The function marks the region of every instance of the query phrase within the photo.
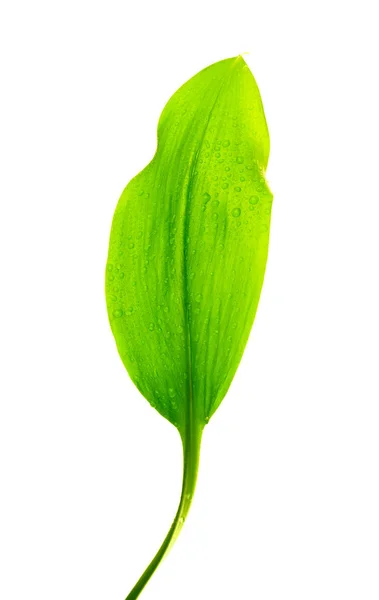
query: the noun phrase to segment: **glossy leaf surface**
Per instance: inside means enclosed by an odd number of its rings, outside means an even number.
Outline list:
[[[269,138],[261,100],[255,80],[242,57],[218,62],[199,73],[176,92],[164,109],[158,126],[158,149],[151,163],[129,183],[122,195],[114,215],[107,268],[106,288],[109,317],[120,355],[131,377],[141,392],[160,413],[181,429],[185,426],[186,403],[191,395],[197,419],[204,424],[223,399],[239,363],[254,319],[263,280],[267,254],[272,197],[264,177],[269,151]]]

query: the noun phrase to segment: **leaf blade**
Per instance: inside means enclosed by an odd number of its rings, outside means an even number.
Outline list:
[[[243,352],[254,318],[262,285],[267,255],[269,222],[272,197],[264,177],[269,152],[269,136],[259,93],[254,78],[241,56],[216,63],[197,74],[175,93],[164,108],[158,126],[158,147],[152,162],[128,184],[121,197],[113,220],[107,268],[106,291],[109,318],[122,360],[136,385],[153,406],[182,432],[186,426],[188,403],[192,401],[197,421],[207,422],[222,400],[232,380]]]

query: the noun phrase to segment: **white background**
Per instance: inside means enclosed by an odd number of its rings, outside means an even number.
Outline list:
[[[376,3],[365,1],[156,2],[2,1],[0,13],[0,172],[1,349],[0,482],[0,599],[5,600],[123,600],[163,539],[176,509],[181,483],[181,450],[177,431],[151,408],[131,383],[116,352],[105,309],[103,277],[112,215],[123,186],[150,160],[155,150],[157,119],[167,99],[183,82],[210,63],[244,52],[261,90],[271,135],[271,155],[267,179],[275,195],[269,260],[261,303],[248,347],[229,393],[205,432],[197,495],[182,536],[141,597],[147,600],[281,600],[377,600],[379,596],[379,407],[378,354],[379,334],[378,51]]]

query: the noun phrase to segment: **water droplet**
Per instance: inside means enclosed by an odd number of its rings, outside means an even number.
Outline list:
[[[241,213],[241,209],[239,208],[234,208],[232,212],[233,217],[239,217]]]
[[[169,388],[168,393],[170,398],[174,398],[175,396],[175,392],[173,388]]]
[[[183,332],[183,328],[180,324],[178,327],[178,332],[181,333]]]
[[[208,423],[210,419],[209,415],[208,417],[207,415],[205,418],[205,423]]]
[[[110,272],[113,270],[113,264],[108,264],[107,267],[107,271]]]
[[[116,318],[120,318],[123,314],[123,313],[122,309],[117,309],[113,311],[113,316]]]
[[[218,218],[218,213],[214,213],[212,216],[213,220],[217,220]]]
[[[133,307],[129,307],[126,312],[127,315],[131,315],[133,312]]]
[[[184,518],[182,517],[179,518],[179,523],[182,524],[184,523]]]
[[[236,161],[238,164],[242,164],[244,162],[244,158],[240,156],[238,156],[236,160]]]
[[[198,293],[195,298],[196,302],[200,303],[198,302],[200,302],[202,298],[202,294],[200,293]]]
[[[212,206],[216,208],[218,207],[219,203],[219,201],[217,200],[213,200],[212,202]]]
[[[224,140],[223,145],[222,143],[223,147],[228,147],[230,145],[230,141],[228,140]]]
[[[134,243],[132,242],[131,242],[128,244],[128,248],[131,249],[135,248],[134,247]]]
[[[249,200],[250,204],[255,205],[259,202],[259,197],[255,195],[251,196]]]
[[[215,156],[218,158],[221,156],[220,153],[221,152],[216,152]]]
[[[154,323],[150,323],[149,326],[149,330],[152,331],[156,328],[155,327]]]
[[[123,279],[124,277],[124,273],[122,272],[119,273],[119,278]]]
[[[209,193],[205,192],[202,196],[203,200],[205,204],[211,199],[211,197]]]
[[[221,189],[226,189],[230,186],[229,185],[228,183],[223,183],[221,187],[223,188]]]
[[[234,190],[237,192],[240,192],[241,191],[241,187],[237,186],[235,188],[234,186]]]

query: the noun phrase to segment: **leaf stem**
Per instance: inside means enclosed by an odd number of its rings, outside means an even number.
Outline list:
[[[170,529],[166,537],[157,553],[126,598],[126,600],[133,600],[137,599],[163,559],[167,554],[176,540],[182,528],[189,511],[192,501],[196,485],[199,463],[201,439],[202,435],[202,427],[193,423],[191,427],[187,427],[184,433],[181,435],[183,447],[183,478],[181,496],[179,506],[177,512]]]

